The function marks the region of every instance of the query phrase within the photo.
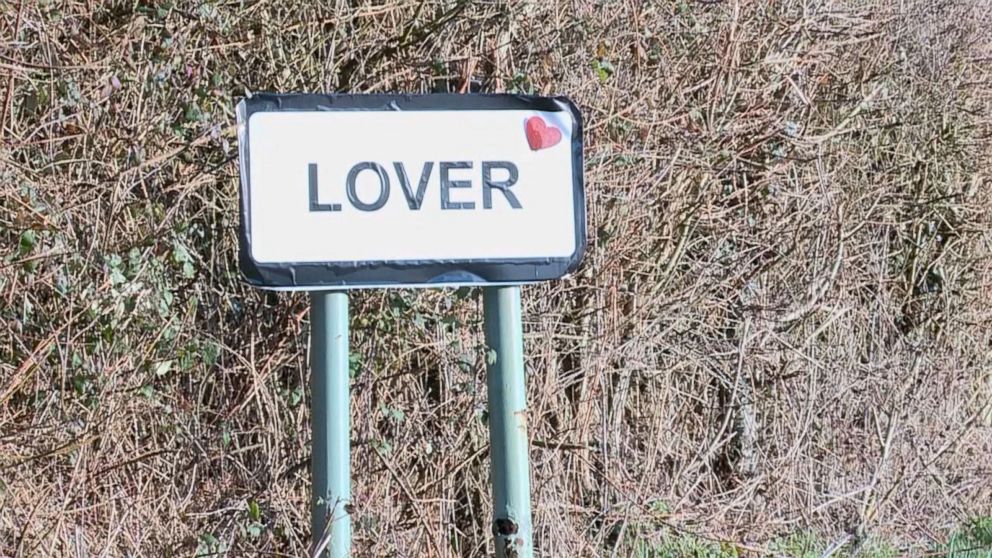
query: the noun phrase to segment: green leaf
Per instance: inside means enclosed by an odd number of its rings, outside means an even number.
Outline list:
[[[389,455],[392,451],[392,445],[388,441],[379,439],[375,439],[371,441],[372,448],[377,452],[383,455]]]
[[[358,375],[362,366],[361,356],[357,354],[353,353],[349,355],[349,368],[350,378],[355,379]]]
[[[34,230],[29,229],[22,232],[20,236],[19,249],[19,253],[22,257],[30,253],[35,248],[37,241],[37,236]]]
[[[186,346],[184,350],[181,353],[179,359],[180,368],[184,371],[190,371],[199,361],[199,351],[195,344],[191,344]]]
[[[303,396],[303,389],[300,387],[295,387],[290,393],[289,402],[291,407],[296,407],[302,402]]]
[[[185,120],[191,123],[196,122],[200,122],[203,118],[203,113],[199,106],[193,103],[188,104],[184,113]]]
[[[400,409],[387,406],[383,404],[380,404],[380,409],[386,417],[395,422],[400,423],[404,421],[406,417],[404,412]]]
[[[212,367],[219,359],[220,353],[220,347],[215,343],[211,341],[203,343],[201,351],[202,359],[205,364]]]
[[[217,554],[223,550],[223,546],[216,536],[210,533],[204,533],[199,536],[199,540],[196,552],[196,556],[211,556]]]
[[[650,506],[650,510],[655,514],[661,516],[669,515],[671,513],[671,509],[669,505],[664,500],[658,499],[651,502]]]
[[[83,374],[78,374],[73,377],[72,380],[74,388],[78,394],[83,395],[89,392],[92,385],[92,383],[89,377]]]
[[[134,247],[129,250],[128,255],[128,263],[130,268],[132,272],[136,271],[142,262],[142,254],[141,250],[136,247]]]
[[[180,264],[192,261],[191,260],[191,257],[187,249],[180,242],[176,241],[173,244],[172,257],[175,263]]]
[[[154,372],[156,376],[160,377],[164,376],[169,373],[173,365],[173,361],[167,360],[156,363],[154,367]]]
[[[592,66],[598,77],[601,83],[605,83],[615,72],[615,67],[611,62],[605,59],[599,58],[592,61]]]
[[[253,500],[249,500],[248,505],[248,510],[249,518],[256,522],[259,522],[261,517],[261,512],[259,504]]]
[[[117,268],[112,267],[110,271],[110,278],[112,286],[117,286],[127,282],[127,277]]]

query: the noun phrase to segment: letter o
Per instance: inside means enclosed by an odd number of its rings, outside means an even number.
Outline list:
[[[362,162],[353,166],[349,172],[347,178],[347,195],[350,203],[356,208],[363,211],[375,211],[383,207],[388,200],[390,189],[390,183],[389,178],[384,168],[380,165],[374,162]],[[356,181],[358,174],[365,170],[371,170],[375,171],[379,178],[380,186],[380,192],[378,197],[373,203],[368,204],[359,199],[357,194]]]

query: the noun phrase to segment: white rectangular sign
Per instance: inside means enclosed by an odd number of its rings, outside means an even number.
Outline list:
[[[482,283],[521,283],[558,277],[572,270],[578,263],[585,244],[580,114],[567,99],[492,95],[377,96],[257,95],[239,104],[242,186],[241,267],[248,281],[257,286],[294,289]]]

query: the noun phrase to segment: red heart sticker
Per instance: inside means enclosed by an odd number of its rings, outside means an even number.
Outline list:
[[[562,139],[562,131],[556,127],[547,125],[541,116],[534,116],[527,119],[525,125],[525,130],[528,143],[531,149],[535,151],[551,147],[555,145]]]

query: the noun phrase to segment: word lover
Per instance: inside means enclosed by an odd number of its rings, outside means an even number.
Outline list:
[[[388,203],[394,182],[399,185],[409,209],[416,211],[421,209],[429,185],[433,182],[439,185],[440,209],[445,210],[476,210],[476,201],[469,201],[467,190],[473,189],[472,173],[473,163],[468,161],[438,161],[438,181],[433,181],[435,162],[429,161],[425,163],[413,182],[402,162],[392,162],[390,172],[385,166],[377,162],[365,161],[351,167],[344,182],[348,201],[355,209],[367,212],[379,210]],[[495,193],[504,198],[510,208],[522,209],[520,201],[511,189],[519,178],[518,168],[514,163],[506,161],[482,161],[480,165],[481,203],[483,209],[493,209]],[[309,211],[314,212],[333,212],[342,210],[342,203],[321,203],[318,199],[318,165],[312,162],[308,165],[309,181]]]

